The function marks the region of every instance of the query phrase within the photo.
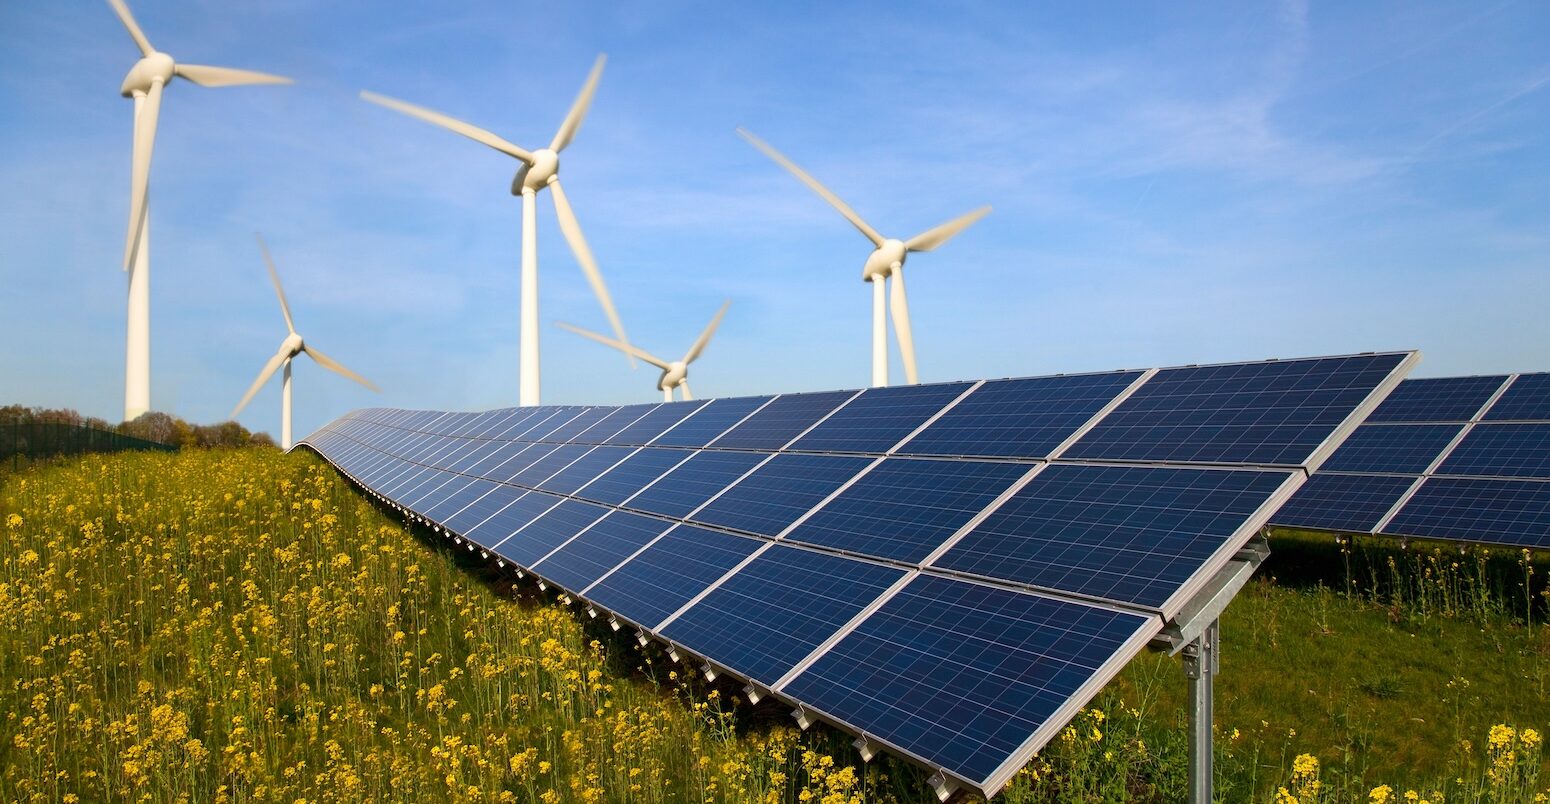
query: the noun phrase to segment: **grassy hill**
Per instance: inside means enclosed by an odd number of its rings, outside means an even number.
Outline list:
[[[709,685],[575,611],[441,549],[377,511],[315,456],[251,449],[89,457],[0,478],[0,800],[296,801],[319,800],[924,802],[931,798],[918,769],[890,760],[861,765],[844,736],[821,728],[799,734],[779,707],[739,704],[735,685]],[[1224,617],[1223,673],[1218,683],[1218,766],[1222,800],[1369,801],[1411,790],[1438,801],[1534,801],[1542,768],[1540,733],[1550,722],[1550,629],[1494,608],[1479,615],[1379,604],[1364,596],[1264,582],[1253,584]],[[1146,654],[1005,792],[1006,801],[1172,801],[1183,792],[1183,679],[1176,660]]]

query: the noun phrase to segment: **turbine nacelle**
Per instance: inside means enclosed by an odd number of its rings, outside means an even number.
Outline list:
[[[525,191],[537,192],[547,187],[556,179],[558,170],[558,152],[547,148],[532,152],[532,163],[523,162],[514,176],[511,193],[519,196]]]
[[[291,332],[281,344],[280,351],[292,358],[305,351],[305,346],[303,338],[297,333]]]
[[[908,248],[905,242],[891,238],[886,240],[869,255],[863,268],[862,277],[864,281],[872,281],[886,279],[894,269],[902,266],[907,256]]]
[[[132,97],[137,93],[148,93],[156,80],[164,84],[169,83],[176,70],[175,62],[171,56],[163,52],[153,51],[137,61],[126,76],[121,87],[121,96]]]
[[[679,386],[686,381],[688,364],[680,359],[679,361],[672,361],[660,376],[657,386],[659,390],[668,391]]]

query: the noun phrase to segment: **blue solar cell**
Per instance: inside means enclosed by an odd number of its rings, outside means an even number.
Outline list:
[[[568,439],[573,443],[598,444],[606,442],[608,438],[632,424],[653,409],[660,406],[660,402],[625,406],[613,409],[599,421]]]
[[[665,637],[740,674],[769,686],[777,681],[906,573],[901,569],[776,544],[760,554],[662,630]]]
[[[1380,354],[1345,357],[1169,369],[1155,374],[1076,443],[1062,457],[1142,461],[1178,461],[1297,465],[1303,463],[1406,358],[1409,354]]]
[[[778,454],[694,515],[696,521],[768,536],[776,535],[872,462],[872,458],[828,455]]]
[[[560,430],[579,417],[584,415],[593,408],[574,406],[560,406],[553,408],[554,414],[546,419],[536,423],[517,437],[522,440],[531,441],[559,441],[559,439],[551,439],[550,435]]]
[[[1490,376],[1410,379],[1401,382],[1389,396],[1368,418],[1367,422],[1466,422],[1472,418],[1507,379],[1506,375]]]
[[[1550,548],[1550,482],[1527,480],[1488,480],[1432,477],[1427,479],[1384,530],[1385,534],[1480,542],[1535,548]]]
[[[519,530],[543,514],[565,498],[533,491],[519,497],[489,518],[466,531],[465,536],[486,548],[495,549]]]
[[[452,470],[463,473],[471,473],[470,470],[484,460],[497,452],[504,444],[503,442],[489,441],[475,441],[468,448],[447,462],[446,467]]]
[[[546,433],[541,437],[544,441],[568,443],[574,441],[575,437],[587,429],[597,424],[616,411],[616,408],[606,407],[593,407],[584,409],[578,414],[562,425]]]
[[[553,451],[534,461],[511,478],[511,482],[532,488],[565,468],[588,452],[592,448],[586,445],[564,444],[556,447]]]
[[[1543,421],[1550,420],[1550,373],[1519,375],[1490,409],[1483,418],[1489,421],[1530,420]]]
[[[861,478],[782,538],[893,560],[917,564],[1029,470],[1028,464],[889,458]]]
[[[932,564],[947,569],[1159,609],[1222,548],[1294,473],[1287,471],[1254,471],[1054,464],[1044,470]]]
[[[1414,476],[1329,474],[1321,470],[1309,478],[1290,499],[1272,517],[1272,523],[1282,527],[1307,528],[1355,533],[1371,532],[1418,478]]]
[[[442,523],[453,514],[462,510],[494,489],[497,484],[478,478],[465,478],[451,494],[445,496],[437,503],[422,510],[424,516],[434,522]]]
[[[496,553],[520,566],[529,567],[595,522],[610,510],[604,507],[566,499],[498,545]]]
[[[1422,474],[1463,428],[1464,424],[1366,424],[1358,427],[1321,467],[1320,471]]]
[[[781,395],[713,442],[711,446],[722,448],[763,449],[770,450],[779,449],[854,395],[851,391]]]
[[[693,527],[680,525],[669,532],[584,592],[587,597],[622,617],[648,628],[653,628],[740,562],[761,545],[760,541]]]
[[[947,384],[887,387],[866,390],[800,438],[791,448],[804,451],[882,453],[893,447],[968,389],[974,383],[961,382]]]
[[[735,452],[700,452],[669,472],[656,482],[629,500],[627,507],[681,519],[728,486],[737,478],[767,457],[763,454]]]
[[[440,470],[409,463],[404,463],[395,475],[386,478],[380,485],[381,494],[401,503],[407,494],[411,493],[427,480],[440,474]]]
[[[1436,474],[1458,475],[1524,477],[1550,479],[1550,424],[1490,424],[1482,423],[1475,426],[1436,470]]]
[[[1110,609],[921,574],[780,691],[870,735],[885,740],[969,780],[984,783],[1022,750],[1032,735],[1063,709],[1090,682],[1118,669],[1116,655],[1159,629],[1158,620]]]
[[[771,399],[766,397],[733,398],[712,400],[650,442],[654,446],[702,447],[714,440]]]
[[[674,524],[669,521],[615,510],[532,568],[535,572],[572,593],[579,593]]]
[[[647,444],[706,404],[702,401],[686,401],[688,402],[666,403],[657,406],[633,423],[606,439],[604,443],[637,446]]]
[[[502,440],[518,440],[531,441],[554,429],[575,416],[575,411],[569,408],[544,407],[535,409],[534,415],[513,423],[513,424],[499,433],[496,437]]]
[[[465,507],[439,517],[437,521],[454,532],[466,535],[476,527],[529,492],[512,486],[496,484],[483,496],[476,499]]]
[[[1143,374],[1138,371],[988,381],[898,450],[897,454],[1042,458],[1076,431]]]
[[[640,449],[617,466],[601,475],[577,491],[576,495],[594,501],[616,505],[620,504],[693,454],[687,450],[650,448]]]
[[[563,494],[571,494],[584,485],[592,481],[634,451],[632,447],[597,446],[548,479],[540,482],[539,487],[545,490]]]
[[[469,478],[446,471],[439,477],[422,485],[416,492],[405,497],[403,505],[419,512],[426,512],[455,492],[467,485]]]

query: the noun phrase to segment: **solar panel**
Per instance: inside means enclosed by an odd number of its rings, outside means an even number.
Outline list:
[[[869,458],[840,456],[783,454],[775,456],[738,482],[692,516],[694,521],[767,536],[775,536],[872,462]]]
[[[1550,527],[1535,517],[1542,486],[1509,481],[1515,479],[1550,482],[1550,418],[1550,373],[1406,380],[1369,419],[1374,422],[1428,422],[1423,424],[1364,423],[1272,520],[1280,526],[1537,547],[1550,538]],[[1451,482],[1458,478],[1471,478],[1471,482]]]
[[[987,381],[898,450],[899,454],[921,455],[1044,458],[1142,375],[1138,371]]]
[[[1395,354],[1142,372],[1138,371],[609,408],[571,406],[457,415],[375,409],[350,415],[305,440],[354,479],[489,554],[754,685],[753,693],[775,695],[989,796],[1227,564],[1313,465],[1330,453],[1409,368],[1413,355]]]
[[[787,534],[784,539],[913,564],[922,560],[1031,469],[1029,465],[1010,463],[887,458]]]
[[[804,435],[791,447],[796,451],[882,453],[893,447],[971,387],[974,383],[950,383],[946,384],[874,388],[865,391]]]
[[[1290,485],[1294,471],[1225,471],[1206,469],[1055,464],[1044,470],[934,562],[932,566],[1058,591],[1160,609],[1171,615],[1177,608],[1166,605],[1209,557],[1226,548],[1237,549],[1233,539],[1257,511]]]
[[[717,662],[747,678],[770,686],[906,574],[904,569],[774,544],[663,628],[662,635],[694,652],[716,657]]]

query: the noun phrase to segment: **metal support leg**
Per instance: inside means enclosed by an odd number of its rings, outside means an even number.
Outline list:
[[[1211,804],[1213,797],[1213,727],[1214,723],[1213,700],[1213,678],[1219,671],[1219,621],[1213,620],[1195,641],[1186,646],[1183,651],[1185,675],[1190,681],[1189,700],[1190,712],[1189,755],[1189,801],[1193,804]]]

